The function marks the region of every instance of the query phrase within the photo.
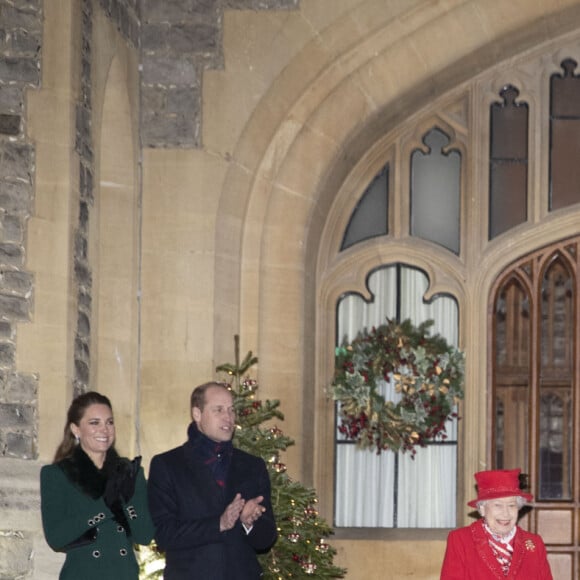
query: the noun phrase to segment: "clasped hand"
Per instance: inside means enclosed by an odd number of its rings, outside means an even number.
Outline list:
[[[233,528],[238,518],[246,528],[251,528],[254,524],[262,515],[266,509],[261,503],[265,497],[258,496],[247,501],[243,499],[239,493],[238,493],[230,504],[226,508],[220,519],[220,531],[225,531]]]

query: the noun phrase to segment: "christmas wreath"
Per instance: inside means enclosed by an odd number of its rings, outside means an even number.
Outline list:
[[[446,422],[457,415],[455,409],[458,402],[463,396],[464,366],[464,355],[438,334],[431,336],[428,329],[434,324],[431,319],[416,327],[408,320],[398,323],[388,319],[386,325],[362,331],[351,343],[344,344],[336,349],[335,375],[331,388],[333,399],[338,402],[339,432],[349,440],[355,440],[360,447],[374,449],[379,453],[383,450],[408,451],[415,455],[417,446],[425,446],[426,442],[435,438],[446,439]],[[385,382],[392,384],[396,394],[392,400],[386,400],[380,391]]]

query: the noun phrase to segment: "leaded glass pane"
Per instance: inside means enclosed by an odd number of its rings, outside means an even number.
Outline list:
[[[563,74],[555,74],[551,76],[550,129],[550,210],[558,209],[580,202],[580,134],[580,77],[573,75],[578,63],[571,59],[567,59],[562,62]]]
[[[388,191],[389,171],[388,164],[374,179],[364,192],[351,215],[341,246],[341,251],[357,243],[373,237],[384,235],[388,234]]]
[[[561,260],[557,259],[552,262],[545,275],[542,282],[541,317],[541,334],[540,412],[539,499],[571,499],[572,455],[572,435],[573,357],[573,283],[570,275]]]
[[[411,162],[411,234],[436,243],[459,255],[460,233],[460,191],[461,157],[458,151],[446,151],[450,141],[448,136],[440,130],[435,128],[425,135],[424,142],[428,149],[427,153],[417,150],[412,153]]]
[[[490,108],[490,189],[489,238],[491,239],[517,225],[526,221],[527,215],[527,175],[528,153],[528,104],[515,102],[519,92],[515,87],[509,85],[500,92],[504,103],[494,103]]]
[[[494,348],[495,361],[494,368],[495,454],[496,467],[508,469],[519,467],[526,472],[528,468],[528,454],[529,428],[528,413],[530,398],[530,301],[524,289],[517,279],[511,278],[499,290],[496,296],[494,308],[495,343]]]

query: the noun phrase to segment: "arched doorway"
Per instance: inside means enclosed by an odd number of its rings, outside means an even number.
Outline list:
[[[548,246],[527,255],[511,265],[499,276],[493,289],[490,313],[490,327],[492,331],[491,357],[492,401],[492,458],[494,468],[520,468],[527,476],[527,484],[534,496],[534,508],[522,519],[522,525],[542,535],[547,546],[554,577],[561,579],[577,578],[579,573],[580,531],[576,523],[580,509],[579,465],[575,452],[580,441],[580,409],[579,402],[580,370],[578,365],[579,274],[580,236]]]

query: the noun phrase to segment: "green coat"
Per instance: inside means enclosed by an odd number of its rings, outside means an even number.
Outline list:
[[[41,506],[43,526],[46,540],[54,551],[66,551],[66,560],[59,576],[60,580],[137,580],[139,576],[138,566],[132,544],[149,544],[154,534],[154,528],[147,506],[146,483],[142,467],[139,469],[134,495],[124,507],[131,530],[131,536],[127,537],[124,528],[113,519],[113,515],[101,497],[94,499],[71,481],[59,465],[54,464],[42,467],[40,476],[41,480]],[[78,547],[67,548],[67,544],[76,540],[88,530],[97,528],[97,537],[92,543]]]

